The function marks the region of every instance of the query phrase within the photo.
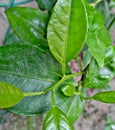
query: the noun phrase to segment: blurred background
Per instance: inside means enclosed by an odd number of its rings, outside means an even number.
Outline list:
[[[111,105],[112,104],[106,104],[94,101],[87,101],[86,105],[85,106],[83,114],[81,116],[75,124],[74,123],[75,130],[115,130],[115,104]],[[17,115],[10,113],[4,110],[0,110],[0,130],[42,130],[42,126],[43,118],[42,116],[28,117],[17,116]],[[9,32],[9,25],[6,17],[4,12],[5,10],[5,8],[4,7],[0,7],[0,46],[4,44],[4,41],[7,36]],[[38,8],[38,6],[35,0],[27,0],[27,4],[26,2],[21,4],[21,6],[26,6],[31,7]],[[115,45],[115,21],[114,22],[110,28],[110,32],[112,37],[113,45]],[[104,89],[110,90],[113,89],[115,90],[115,79],[113,79],[110,83],[110,87]],[[115,20],[115,18],[115,8],[111,7],[113,8],[107,8],[109,9],[109,13],[113,15]],[[72,65],[72,69],[74,70],[78,70],[78,68],[77,64],[73,61]],[[0,0],[0,4],[1,3],[9,4],[10,0]],[[96,92],[95,91],[93,88],[92,90],[88,90],[88,94],[91,95]],[[108,24],[107,19],[108,21],[110,17],[105,15],[106,23],[107,24]],[[15,2],[19,2],[23,0],[15,0]],[[92,0],[88,0],[88,2],[92,2]],[[103,11],[101,8],[99,9]],[[106,2],[106,0],[103,1]]]

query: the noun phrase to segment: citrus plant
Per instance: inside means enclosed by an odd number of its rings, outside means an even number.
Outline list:
[[[99,92],[89,98],[86,94],[87,88],[94,88],[98,89],[106,87],[115,75],[115,47],[111,43],[111,38],[109,33],[105,25],[105,20],[103,15],[97,10],[95,8],[96,3],[94,4],[89,4],[84,0],[37,0],[39,6],[41,10],[31,8],[21,7],[13,7],[6,10],[6,14],[11,27],[13,31],[6,41],[6,45],[0,47],[0,107],[16,114],[24,116],[30,116],[39,114],[43,114],[47,113],[44,121],[43,130],[73,130],[72,124],[76,121],[81,114],[86,100],[95,100],[100,101],[106,103],[115,103],[115,91],[105,91]],[[73,73],[71,71],[69,64],[73,59],[75,60],[79,59],[80,71]],[[79,81],[75,81],[74,78],[76,75],[81,77]]]

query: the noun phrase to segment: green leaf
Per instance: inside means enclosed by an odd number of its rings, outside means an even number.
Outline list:
[[[50,87],[61,78],[55,73],[61,74],[61,66],[53,57],[48,51],[44,52],[42,51],[38,48],[30,45],[20,44],[11,44],[13,45],[8,45],[0,47],[0,81],[4,82],[8,82],[16,86],[24,92],[39,92],[44,90]],[[49,110],[51,104],[50,97],[50,92],[44,95],[41,95],[29,97],[26,97],[18,104],[17,105],[10,108],[8,110],[14,113],[22,115],[31,115],[40,114],[44,113]]]
[[[11,33],[5,40],[4,44],[7,45],[14,43],[22,43],[22,42],[15,33]]]
[[[6,14],[9,22],[14,32],[23,42],[24,43],[35,45],[41,48],[41,50],[44,46],[47,47],[47,44],[45,38],[44,38],[46,34],[45,35],[46,31],[46,25],[48,20],[48,16],[47,13],[43,12],[39,10],[30,8],[22,7],[13,7],[15,8],[11,8],[7,10],[6,9]]]
[[[88,45],[90,49],[92,54],[96,60],[99,66],[102,67],[104,66],[104,63],[106,55],[106,49],[110,46],[111,40],[110,34],[109,33],[105,27],[102,27],[102,28],[94,33],[88,35],[87,38],[87,45]]]
[[[101,92],[96,94],[92,97],[91,98],[91,99],[99,101],[106,103],[115,103],[115,91],[104,91],[106,92]]]
[[[88,29],[89,33],[93,33],[103,27],[105,22],[104,20],[104,16],[97,10],[92,7],[88,4],[86,2],[86,8],[88,16]]]
[[[76,95],[71,97],[68,97],[63,94],[62,93],[60,90],[61,86],[59,89],[58,87],[55,93],[55,98],[56,102],[55,100],[57,106],[64,112],[70,121],[72,125],[76,120],[77,120],[82,113],[84,108],[85,102],[84,100],[81,100],[80,96]]]
[[[47,33],[48,42],[50,49],[52,53],[59,63],[61,63],[63,70],[62,69],[64,75],[65,64],[69,62],[71,60],[76,56],[78,55],[82,48],[84,44],[87,31],[87,21],[84,4],[82,0],[80,0],[76,2],[76,0],[58,0],[58,1],[55,6],[52,13],[49,24],[48,25],[48,35]]]
[[[40,9],[45,10],[46,10],[50,11],[53,7],[57,0],[36,0]]]
[[[72,96],[76,94],[76,91],[75,86],[74,86],[71,84],[66,84],[62,86],[61,89],[62,93],[66,96]]]
[[[105,64],[103,68],[99,68],[99,67],[96,62],[95,60],[91,61],[91,63],[90,63],[88,72],[84,80],[84,85],[85,87],[94,88],[102,88],[106,86],[111,80],[115,75],[115,47],[110,46],[107,50],[105,62]]]
[[[73,128],[70,122],[66,116],[60,109],[55,106],[54,105],[48,113],[45,119],[43,127],[43,130],[73,130]]]
[[[95,7],[104,15],[105,19],[106,21],[107,19],[108,18],[110,14],[109,9],[109,4],[107,0],[103,0],[105,1],[102,1]]]
[[[7,108],[17,104],[18,103],[24,98],[24,94],[21,90],[14,86],[5,82],[0,82],[0,108]]]
[[[106,86],[109,82],[114,77],[115,73],[112,68],[108,65],[107,65],[100,69],[95,60],[94,60],[90,63],[88,72],[84,80],[84,87],[93,88],[102,88]]]

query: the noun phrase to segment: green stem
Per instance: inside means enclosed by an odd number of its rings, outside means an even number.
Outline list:
[[[65,64],[63,64],[62,67],[62,73],[64,77],[65,75],[65,67],[66,69]]]
[[[66,75],[63,77],[62,78],[61,80],[60,80],[55,84],[51,87],[45,90],[44,89],[44,93],[45,93],[53,89],[55,89],[65,81],[68,79],[73,77],[82,75],[84,72],[76,72],[78,73],[74,73],[72,74]]]
[[[79,92],[75,92],[75,95],[81,95],[81,93]]]
[[[91,6],[93,6],[94,7],[102,1],[104,0],[97,0],[96,2],[91,4]]]
[[[44,91],[40,91],[42,92],[30,92],[24,93],[24,96],[35,96],[44,94]]]
[[[54,94],[54,90],[52,90],[52,98],[51,96],[52,103],[52,107],[55,106],[55,101]]]
[[[26,96],[37,96],[37,95],[41,95],[47,93],[48,91],[52,90],[53,92],[52,93],[54,93],[54,91],[57,87],[62,84],[62,83],[68,79],[76,76],[79,76],[85,73],[84,71],[83,72],[76,72],[77,73],[70,74],[63,77],[55,84],[53,86],[43,91],[40,92],[27,92],[27,93],[24,93],[24,96],[26,97]],[[53,99],[53,96],[52,99]],[[53,95],[53,94],[52,94]],[[55,102],[54,103],[55,103]]]

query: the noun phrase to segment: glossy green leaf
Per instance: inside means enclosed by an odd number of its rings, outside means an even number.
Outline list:
[[[44,52],[42,51],[38,48],[30,45],[20,44],[11,44],[13,45],[8,45],[1,47],[0,48],[0,81],[5,82],[9,82],[9,83],[14,85],[21,89],[24,92],[39,92],[44,90],[50,87],[61,78],[55,73],[61,74],[61,66],[53,57],[48,51]],[[44,95],[41,95],[29,97],[26,97],[18,104],[17,105],[10,108],[8,110],[14,113],[22,115],[31,115],[40,114],[44,113],[49,110],[51,104],[50,99],[50,92]]]
[[[48,113],[45,119],[43,127],[43,130],[73,130],[73,128],[70,122],[66,116],[60,109],[55,106],[54,105]]]
[[[30,8],[22,7],[13,7],[15,8],[11,8],[6,11],[6,14],[9,22],[14,32],[23,42],[24,43],[35,45],[41,48],[42,50],[42,47],[46,46],[47,48],[47,44],[46,41],[44,37],[46,34],[45,35],[46,29],[46,25],[48,20],[48,16],[47,13],[43,12],[39,10]]]
[[[36,0],[40,9],[44,10],[48,10],[48,11],[52,10],[53,7],[57,0]]]
[[[106,54],[105,64],[103,68],[99,68],[99,66],[97,64],[95,60],[94,60],[90,63],[88,72],[84,80],[84,85],[85,87],[94,88],[102,88],[106,86],[111,80],[115,75],[115,47],[113,46],[114,47],[110,47],[106,50],[108,50]]]
[[[104,63],[106,55],[106,50],[111,44],[111,39],[110,35],[108,31],[105,27],[102,27],[102,28],[94,33],[88,35],[87,38],[87,45],[88,45],[90,49],[92,54],[96,60],[99,66],[102,67],[104,66]]]
[[[92,7],[88,4],[86,2],[85,6],[86,4],[86,8],[88,17],[88,31],[89,33],[93,33],[103,27],[105,22],[104,20],[104,16],[97,10]]]
[[[82,113],[84,108],[85,102],[84,100],[81,100],[80,96],[76,95],[71,97],[68,97],[61,93],[63,92],[60,91],[61,87],[59,89],[58,87],[55,93],[55,96],[56,104],[66,115],[70,121],[72,125],[76,120],[77,120]]]
[[[7,45],[14,43],[22,43],[22,42],[15,33],[11,33],[5,40],[4,44]]]
[[[5,82],[0,82],[0,108],[7,108],[17,104],[18,103],[24,98],[24,93],[18,88],[12,85]]]
[[[102,68],[100,69],[95,60],[93,60],[90,64],[88,72],[84,80],[84,87],[93,88],[101,88],[106,86],[109,82],[110,80],[111,82],[111,79],[115,76],[115,72],[112,70],[114,69],[109,66],[111,65],[106,65]]]
[[[92,97],[91,98],[91,99],[99,101],[106,103],[115,103],[115,91],[104,91],[106,92],[101,92],[96,94]]]
[[[61,89],[62,93],[66,96],[72,96],[76,94],[76,91],[75,86],[74,86],[71,84],[66,84],[62,86]]]
[[[59,63],[61,63],[62,67],[65,68],[65,63],[69,62],[72,59],[80,52],[84,44],[87,31],[87,20],[83,0],[75,1],[77,0],[58,0],[58,1],[55,6],[52,13],[49,24],[48,25],[48,35],[47,33],[48,42],[50,49],[52,53]]]

